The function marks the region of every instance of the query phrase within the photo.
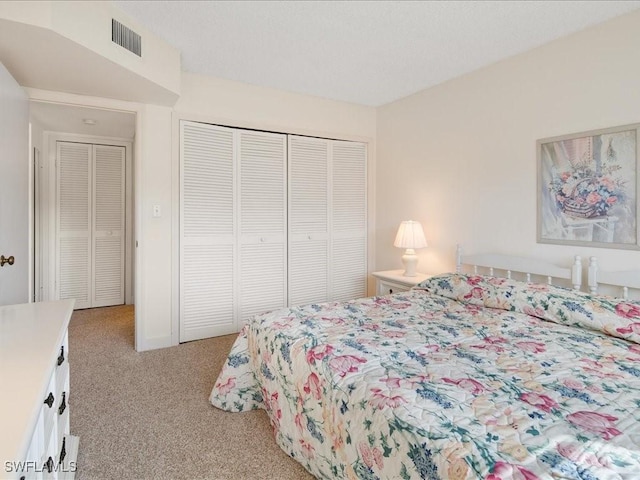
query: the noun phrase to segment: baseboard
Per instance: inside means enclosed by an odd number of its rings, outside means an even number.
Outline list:
[[[173,345],[171,336],[162,336],[164,337],[144,338],[140,338],[136,346],[136,350],[139,352],[169,347]]]

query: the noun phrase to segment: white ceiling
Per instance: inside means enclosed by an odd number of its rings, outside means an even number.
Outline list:
[[[131,113],[110,110],[80,107],[75,106],[40,102],[30,102],[30,116],[46,131],[50,131],[126,139],[133,139],[135,135],[135,115]],[[82,120],[91,119],[95,121],[95,125],[86,125]]]
[[[622,14],[640,8],[640,1],[114,1],[120,9],[182,52],[182,70],[248,83],[371,106],[379,106]]]

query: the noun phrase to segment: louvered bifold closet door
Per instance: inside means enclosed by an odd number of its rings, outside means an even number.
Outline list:
[[[125,148],[120,146],[93,145],[93,236],[93,260],[92,307],[98,307],[124,304],[124,261],[125,249],[124,220],[125,198]]]
[[[180,342],[237,332],[234,312],[236,277],[234,273],[235,244],[235,229],[234,218],[235,198],[234,133],[232,129],[192,122],[182,121],[181,126],[180,156],[181,160],[180,255]]]
[[[247,131],[238,131],[240,190],[239,204],[240,218],[240,256],[239,260],[240,276],[239,328],[243,325],[254,315],[286,306],[287,302],[286,287],[286,257],[287,253],[286,238],[287,232],[286,135]]]
[[[91,194],[90,190],[92,175],[92,146],[87,144],[66,142],[56,142],[57,173],[56,212],[56,299],[76,299],[75,308],[90,308],[92,299],[91,284],[92,273],[91,264]]]
[[[307,137],[289,136],[289,162],[288,171],[289,199],[288,302],[290,306],[327,301],[329,294],[329,237],[328,233],[330,200],[328,187],[329,171],[328,157],[329,153],[329,144],[327,140]]]
[[[331,301],[343,301],[366,296],[367,260],[367,199],[366,190],[367,174],[366,170],[367,160],[366,145],[362,143],[342,141],[332,141],[331,160],[332,169],[331,260]]]

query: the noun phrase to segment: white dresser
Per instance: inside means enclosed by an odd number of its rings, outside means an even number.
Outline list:
[[[0,401],[0,478],[19,479],[72,479],[75,475],[78,446],[78,438],[70,435],[69,412],[69,395],[68,328],[74,304],[73,300],[58,301],[5,306],[0,307],[0,378],[3,386]]]

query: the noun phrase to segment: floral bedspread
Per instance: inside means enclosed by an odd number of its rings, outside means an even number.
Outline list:
[[[212,391],[210,401],[215,407],[236,412],[262,407],[268,412],[277,444],[318,478],[522,479],[640,479],[640,304],[584,294],[559,288],[488,277],[450,274],[432,278],[408,293],[285,309],[259,316],[242,330]]]

